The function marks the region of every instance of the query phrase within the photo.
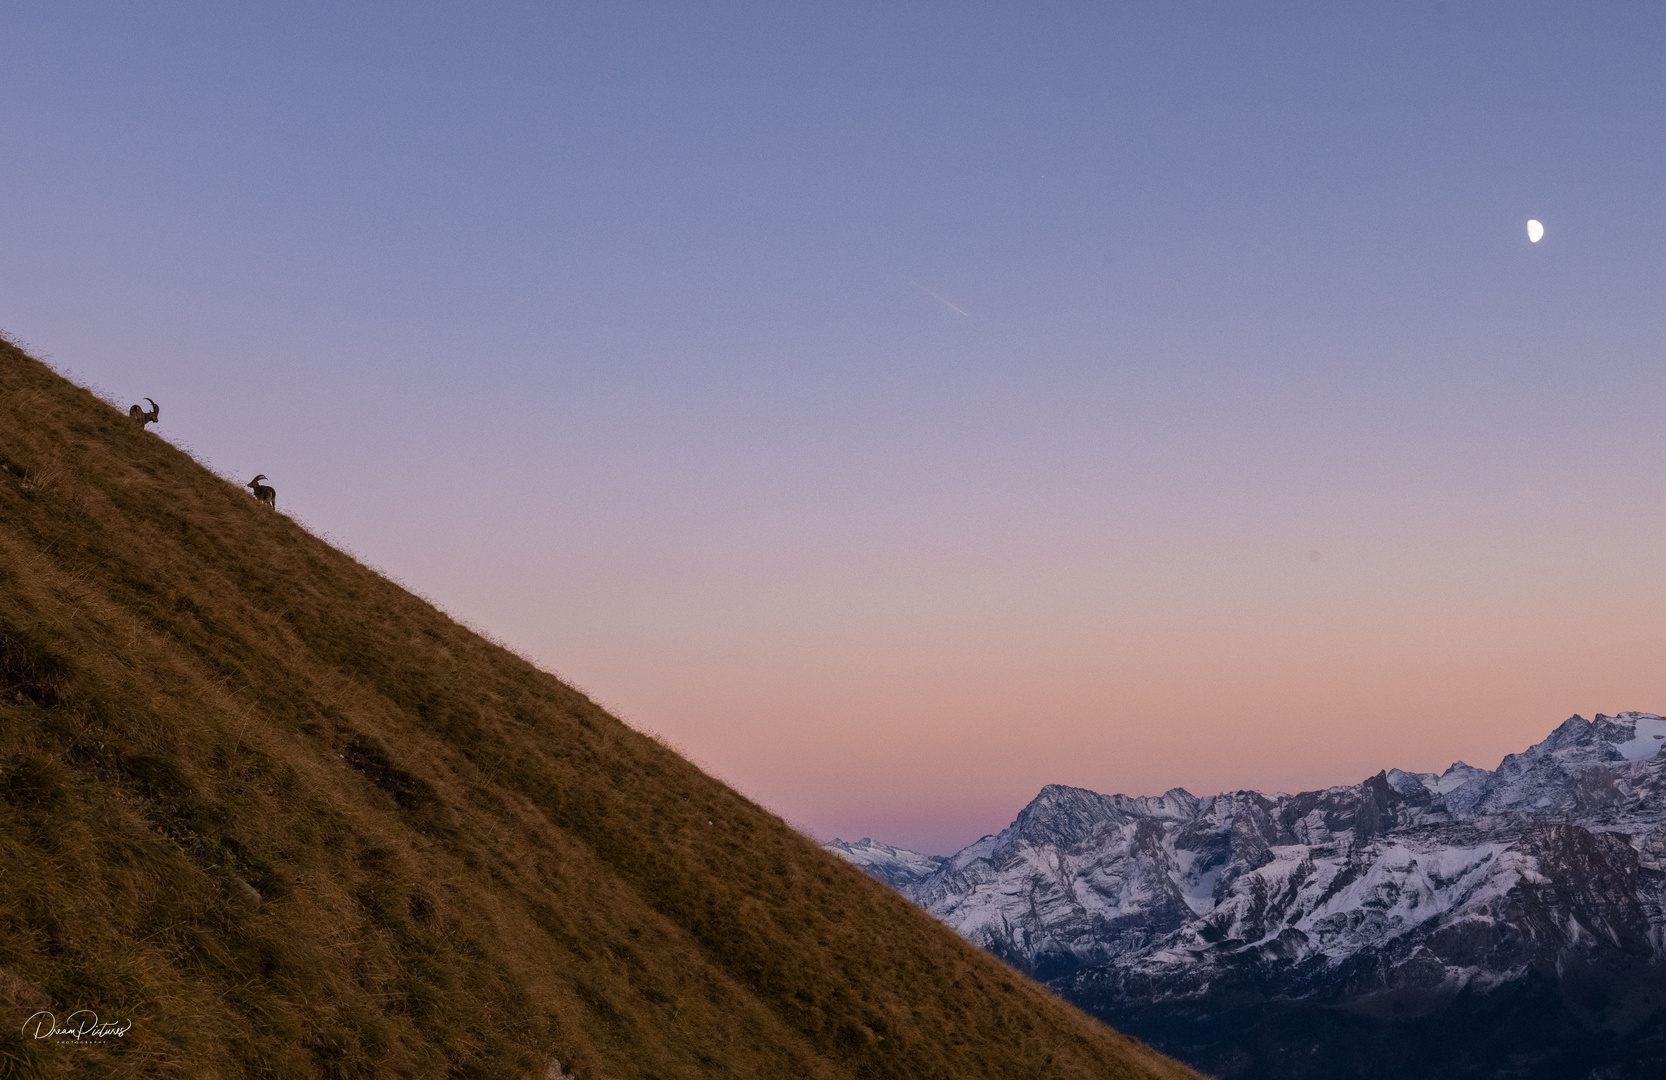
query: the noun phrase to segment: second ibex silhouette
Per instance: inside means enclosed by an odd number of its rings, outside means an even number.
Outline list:
[[[263,485],[259,482],[267,478],[264,474],[258,475],[245,486],[249,487],[257,501],[265,504],[275,510],[275,489],[269,486]]]
[[[150,423],[158,422],[159,412],[159,405],[147,397],[144,399],[152,405],[149,412],[144,411],[137,403],[129,408],[129,418],[138,423],[142,430]]]

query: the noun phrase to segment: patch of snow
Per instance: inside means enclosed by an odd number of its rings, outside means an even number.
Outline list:
[[[1614,744],[1614,749],[1629,761],[1638,761],[1654,757],[1666,742],[1666,719],[1654,714],[1638,713],[1621,713],[1615,720],[1633,720],[1635,724],[1635,736],[1628,741]]]
[[[1179,866],[1178,885],[1183,900],[1196,915],[1203,915],[1216,908],[1214,890],[1226,864],[1221,861],[1202,873],[1196,873],[1192,867],[1199,859],[1199,853],[1191,851],[1180,851],[1176,853]]]

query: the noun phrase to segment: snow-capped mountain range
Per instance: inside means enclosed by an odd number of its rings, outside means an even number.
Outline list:
[[[1206,1011],[1221,1002],[1309,1002],[1385,1019],[1431,1015],[1467,992],[1466,1001],[1528,978],[1550,981],[1581,1020],[1621,1032],[1666,1015],[1666,753],[1666,719],[1652,713],[1564,721],[1542,742],[1489,771],[1458,763],[1438,775],[1388,770],[1360,783],[1291,795],[1240,791],[1199,798],[1181,789],[1139,799],[1056,785],[1045,787],[1008,828],[943,859],[865,841],[827,845],[978,943],[1106,1016],[1165,1004]]]
[[[929,877],[950,861],[948,857],[926,855],[880,843],[867,837],[850,844],[837,839],[823,846],[856,865],[871,875],[898,889],[905,889]]]

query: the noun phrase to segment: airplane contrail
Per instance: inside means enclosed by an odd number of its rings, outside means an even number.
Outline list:
[[[913,279],[903,275],[903,279],[942,304],[965,317],[970,317],[968,313],[942,296],[932,291]]]

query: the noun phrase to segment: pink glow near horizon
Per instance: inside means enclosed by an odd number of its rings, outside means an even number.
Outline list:
[[[1658,645],[1666,636],[1666,589],[1636,584],[1666,579],[1666,551],[1587,537],[1580,568],[1542,552],[1429,552],[1423,562],[1342,546],[1311,560],[1313,550],[1080,570],[1017,580],[926,578],[840,590],[725,591],[722,596],[656,597],[649,626],[618,629],[623,655],[588,655],[592,691],[638,725],[654,730],[754,797],[824,839],[866,836],[942,854],[1004,826],[1044,783],[1065,783],[1109,793],[1154,794],[1179,785],[1199,795],[1240,788],[1295,791],[1355,782],[1384,768],[1439,772],[1456,760],[1488,768],[1540,739],[1569,714],[1656,709],[1666,695]]]

